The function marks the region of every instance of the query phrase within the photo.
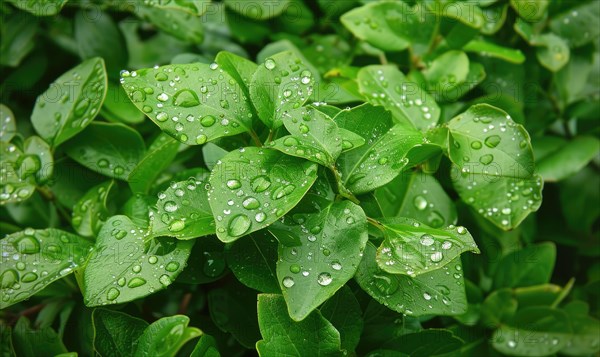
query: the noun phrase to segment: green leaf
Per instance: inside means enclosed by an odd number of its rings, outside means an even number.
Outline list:
[[[283,296],[271,294],[258,294],[258,315],[260,331],[263,339],[257,342],[256,347],[260,355],[267,356],[275,355],[304,356],[342,356],[340,334],[331,323],[324,318],[319,311],[315,311],[302,321],[298,322],[293,320],[289,317]]]
[[[429,91],[439,93],[440,99],[449,100],[453,95],[453,90],[466,81],[468,76],[470,63],[467,55],[462,51],[452,50],[444,53],[431,62],[427,69],[422,72],[425,77]]]
[[[596,204],[600,199],[600,190],[597,189],[600,185],[600,178],[592,168],[584,168],[577,174],[565,180],[560,183],[560,196],[561,210],[565,218],[569,228],[577,232],[591,232],[593,226],[600,214],[600,207]]]
[[[148,149],[143,157],[135,166],[129,174],[127,180],[133,193],[147,193],[156,179],[172,162],[178,152],[179,142],[162,132],[153,142]]]
[[[600,12],[598,6],[593,2],[584,2],[562,13],[551,18],[549,25],[552,32],[566,40],[570,47],[579,47],[597,40],[600,35]]]
[[[172,9],[187,12],[194,15],[201,15],[206,12],[210,4],[210,0],[178,1],[170,1],[150,0],[145,2],[146,5],[162,9]]]
[[[7,0],[11,3],[18,8],[33,14],[37,16],[53,16],[59,13],[62,8],[69,0],[30,0],[26,1],[20,0]]]
[[[274,2],[267,0],[261,0],[251,3],[241,0],[225,0],[225,5],[234,11],[244,16],[257,20],[266,20],[278,16],[286,10],[290,4],[290,0],[286,0]]]
[[[4,105],[5,104],[0,104],[0,141],[8,142],[14,137],[17,132],[15,118],[13,113],[10,108]]]
[[[133,317],[122,312],[103,309],[95,309],[92,314],[92,318],[94,330],[93,345],[96,352],[105,357],[121,357],[132,356],[136,349],[139,339],[149,324],[143,320]]]
[[[101,227],[108,215],[107,205],[107,198],[114,184],[114,180],[110,180],[93,187],[89,190],[84,195],[73,208],[71,224],[77,233],[85,237],[95,237],[100,230]]]
[[[435,16],[441,16],[453,20],[457,20],[468,26],[479,30],[485,23],[485,18],[481,10],[476,1],[470,2],[463,2],[457,3],[454,1],[428,1],[424,3],[428,10],[435,14]],[[423,17],[428,15],[422,14]]]
[[[543,178],[547,182],[559,181],[569,177],[577,173],[593,159],[597,155],[600,150],[600,141],[594,137],[588,136],[580,136],[557,147],[555,146],[553,151],[541,158],[538,158],[537,163],[538,172]]]
[[[219,52],[215,58],[215,62],[238,83],[246,98],[250,98],[250,91],[249,89],[251,82],[253,76],[258,67],[258,65],[247,59],[225,51]]]
[[[417,145],[422,144],[424,140],[422,134],[413,129],[403,128],[401,124],[393,126],[390,114],[382,108],[374,107],[370,105],[362,105],[349,110],[344,110],[334,118],[339,127],[358,133],[366,140],[366,145],[348,152],[341,154],[338,160],[338,166],[342,174],[343,184],[355,194],[359,194],[371,191],[386,184],[395,178],[409,162],[406,156],[410,149]],[[364,118],[371,118],[371,120],[364,120]]]
[[[548,283],[552,274],[556,257],[556,246],[552,243],[548,242],[530,246],[511,253],[503,257],[498,264],[494,278],[494,286],[496,289],[506,287],[523,287],[540,284]]]
[[[4,257],[9,257],[13,259],[3,261],[0,271],[0,287],[2,294],[2,301],[0,301],[0,308],[3,309],[13,304],[26,299],[35,294],[51,283],[64,277],[80,267],[84,263],[89,251],[90,243],[82,238],[58,229],[50,228],[39,230],[28,228],[23,231],[11,234],[0,240],[0,249]]]
[[[218,161],[222,159],[228,152],[228,151],[220,147],[213,143],[207,143],[202,147],[202,151],[204,162],[206,166],[209,170],[212,170]]]
[[[194,241],[180,241],[163,238],[159,240],[152,239],[148,240],[146,232],[133,224],[127,216],[112,216],[103,226],[97,237],[93,252],[87,262],[83,277],[82,288],[85,304],[90,307],[94,306],[127,302],[149,295],[170,285],[183,268],[192,248]]]
[[[366,143],[366,140],[361,136],[349,130],[341,128],[337,128],[342,141],[342,152],[350,151],[351,150],[360,147]]]
[[[266,293],[281,293],[276,273],[277,249],[277,242],[265,229],[251,234],[245,239],[238,240],[230,244],[226,245],[225,256],[227,260],[227,264],[239,281],[250,288]]]
[[[477,39],[471,41],[464,46],[463,50],[467,52],[474,52],[484,56],[488,56],[497,58],[513,63],[519,64],[524,62],[526,58],[524,54],[519,50],[500,46],[492,42],[487,41],[482,39]]]
[[[20,317],[14,328],[12,337],[15,351],[17,356],[53,356],[68,352],[61,339],[51,327],[46,327],[38,329],[33,329],[29,320],[25,317]]]
[[[438,122],[440,114],[440,109],[432,97],[416,83],[410,81],[394,66],[387,66],[374,65],[365,67],[359,69],[357,80],[359,84],[360,91],[365,97],[368,102],[377,106],[381,106],[390,111],[395,119],[402,123],[410,124],[419,129],[425,129],[433,127]]]
[[[182,315],[173,315],[175,316],[164,317],[156,321],[146,328],[143,333],[139,338],[136,350],[133,356],[137,357],[154,356],[158,357],[167,356],[172,356],[176,354],[182,346],[190,340],[201,335],[202,331],[194,327],[188,327],[189,321],[189,317]]]
[[[34,39],[38,29],[38,20],[30,15],[20,13],[16,16],[9,16],[3,13],[2,18],[2,23],[0,26],[0,31],[3,39],[0,45],[0,63],[4,66],[17,67],[33,48],[35,44]]]
[[[107,96],[101,109],[101,115],[109,121],[118,123],[129,124],[141,124],[145,119],[144,114],[138,110],[128,98],[122,86],[111,83],[113,82],[108,82]]]
[[[240,98],[241,88],[234,78],[216,64],[192,63],[194,64],[177,64],[122,73],[122,84],[132,102],[166,133],[188,145],[198,145],[225,136],[231,136],[251,130],[252,121],[250,105],[245,99]]]
[[[351,353],[354,351],[359,343],[364,324],[361,307],[354,294],[348,286],[344,286],[332,297],[325,302],[319,310],[324,317],[339,331],[341,340],[341,348]]]
[[[420,222],[424,222],[428,225],[434,228],[446,227],[456,223],[457,217],[456,207],[454,203],[434,176],[416,171],[400,175],[391,182],[375,191],[375,196],[381,208],[384,217],[406,217],[414,219]]]
[[[50,85],[49,89],[39,96],[37,100],[31,116],[31,121],[38,134],[54,148],[79,133],[89,125],[98,113],[104,101],[107,90],[107,79],[103,58],[93,58],[85,61],[63,74]]]
[[[257,296],[255,291],[245,287],[234,280],[228,284],[219,288],[212,289],[207,293],[208,306],[211,318],[217,327],[223,331],[228,332],[242,345],[247,348],[253,348],[256,343],[260,338],[257,317],[256,306]]]
[[[570,339],[573,335],[573,331],[569,321],[568,315],[562,311],[545,307],[530,307],[519,311],[510,322],[494,332],[491,343],[497,351],[510,355],[527,356],[545,356],[555,354],[568,345]]]
[[[216,228],[217,236],[224,242],[231,242],[242,236],[266,227],[280,218],[297,204],[316,180],[317,165],[303,160],[291,157],[274,150],[251,147],[230,152],[214,168],[209,179],[210,187],[208,194],[209,203],[216,221]]]
[[[176,281],[188,284],[204,284],[213,282],[220,279],[229,272],[227,269],[227,263],[225,259],[224,248],[224,244],[213,235],[202,238],[201,243],[194,245],[190,256],[195,257],[188,261],[186,267],[178,277]]]
[[[488,35],[492,35],[498,32],[502,27],[506,21],[507,15],[508,4],[500,4],[492,6],[486,7],[481,9],[485,22],[482,27],[481,30],[482,33]]]
[[[128,60],[128,55],[124,38],[117,26],[109,14],[94,8],[93,10],[80,10],[75,14],[74,25],[74,30],[75,40],[77,44],[79,55],[82,59],[86,59],[94,57],[101,57],[105,62],[107,72],[109,77],[114,79],[118,78],[119,71],[126,67]]]
[[[203,334],[200,338],[193,351],[190,355],[190,357],[221,357],[220,352],[219,354],[218,347],[216,341],[211,335]]]
[[[282,120],[286,129],[292,134],[281,137],[270,144],[273,148],[289,155],[304,158],[330,168],[333,168],[336,160],[342,151],[342,140],[336,123],[327,115],[319,111],[312,107],[303,107],[289,111]]]
[[[377,301],[390,309],[407,315],[418,316],[433,314],[442,315],[458,315],[464,313],[467,308],[466,296],[463,284],[462,267],[459,257],[442,268],[415,277],[401,274],[390,274],[380,269],[376,260],[376,249],[373,244],[367,243],[363,258],[358,268],[355,278],[361,288]]]
[[[250,87],[250,96],[259,116],[260,120],[273,130],[280,127],[284,118],[289,111],[301,107],[312,95],[315,74],[310,71],[300,58],[290,51],[286,51],[274,55],[266,59],[263,64],[259,65],[253,76]]]
[[[377,251],[377,263],[382,270],[395,274],[406,274],[414,277],[433,270],[437,270],[455,260],[461,253],[469,251],[479,253],[477,246],[468,230],[461,226],[449,226],[443,229],[434,229],[411,219],[403,218],[392,218],[382,221],[385,239]]]
[[[137,131],[125,125],[121,124],[101,123],[94,123],[72,140],[65,144],[65,150],[69,156],[80,164],[94,171],[109,177],[122,180],[126,180],[136,165],[143,157],[145,150],[145,145],[141,136]]]
[[[159,3],[155,1],[149,4],[143,3],[131,8],[135,15],[150,22],[163,31],[183,41],[191,43],[201,43],[204,38],[204,34],[203,23],[200,17],[191,13],[188,8],[178,6],[173,8],[169,7],[155,6]],[[202,5],[200,2],[198,5]]]
[[[550,2],[549,0],[510,0],[510,4],[520,17],[527,21],[532,22],[536,22],[542,19],[546,13],[547,8]]]
[[[537,47],[536,55],[540,63],[549,70],[553,72],[557,72],[567,64],[570,58],[570,51],[568,45],[564,39],[552,33],[537,35],[531,40],[531,44]]]
[[[385,51],[400,51],[405,49],[410,46],[414,32],[414,28],[419,21],[417,16],[408,5],[401,1],[396,2],[373,2],[351,10],[341,16],[340,20],[345,27],[352,32],[353,35],[361,40],[366,41],[376,47]]]
[[[39,160],[32,159],[25,159],[26,157],[16,145],[2,141],[0,141],[0,152],[4,153],[1,157],[0,162],[3,171],[0,177],[0,184],[1,188],[0,199],[0,206],[9,203],[21,202],[29,198],[35,191],[35,183],[32,176],[36,171],[35,169],[40,167],[37,164]]]
[[[293,226],[290,231],[300,240],[300,244],[292,247],[279,245],[279,259],[277,263],[277,276],[287,304],[290,317],[296,321],[301,321],[320,305],[332,296],[350,279],[354,276],[356,269],[361,259],[361,254],[368,239],[366,217],[361,208],[348,200],[332,204],[315,214],[308,214],[303,217],[303,223]],[[343,237],[353,237],[353,239],[343,239]]]
[[[54,169],[54,161],[52,151],[48,144],[38,136],[30,136],[23,144],[24,155],[19,158],[19,169],[22,176],[26,173],[35,173],[35,181],[39,184],[45,183],[52,177]]]
[[[483,325],[489,328],[495,328],[500,326],[505,322],[510,321],[516,312],[518,307],[518,302],[516,299],[512,290],[506,288],[504,289],[496,290],[486,297],[481,307],[481,321]]]

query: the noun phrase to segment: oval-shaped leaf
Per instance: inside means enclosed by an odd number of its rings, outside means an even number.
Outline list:
[[[71,223],[75,230],[81,235],[87,237],[95,237],[108,215],[108,211],[106,205],[108,195],[115,181],[111,180],[100,184],[88,190],[85,194],[77,203],[73,208],[72,218]]]
[[[315,309],[339,290],[347,281],[353,277],[357,267],[361,260],[361,255],[368,238],[366,216],[360,207],[347,200],[327,206],[321,213],[303,215],[302,223],[291,227],[290,231],[301,244],[290,247],[279,244],[279,259],[277,263],[277,276],[287,304],[290,317],[294,320],[299,321],[305,318]],[[353,237],[345,240],[344,237]]]
[[[289,156],[274,150],[251,147],[230,152],[215,166],[211,174],[209,181],[211,187],[208,193],[209,201],[216,223],[217,236],[224,242],[231,242],[242,236],[263,228],[278,220],[296,205],[313,184],[317,176],[317,165],[313,163]]]
[[[9,235],[0,240],[0,250],[4,258],[0,270],[0,289],[2,298],[0,304],[1,309],[28,298],[41,290],[51,283],[64,277],[80,267],[85,261],[91,247],[91,243],[83,238],[61,230],[52,228],[41,230],[36,230],[32,228],[28,228],[23,231]],[[10,261],[5,259],[11,257]]]
[[[4,105],[5,104],[0,104],[0,141],[9,142],[13,138],[17,131],[16,127],[16,123],[14,115],[10,108]]]
[[[176,315],[174,316],[164,317],[156,321],[146,328],[137,342],[137,347],[133,357],[160,356],[171,356],[176,355],[180,348],[188,341],[201,335],[202,331],[197,328],[192,327],[188,327],[189,321],[189,317],[182,315]]]
[[[444,229],[434,229],[411,219],[403,218],[393,218],[382,221],[385,239],[377,251],[377,263],[382,270],[395,274],[405,274],[413,277],[430,271],[439,269],[459,257],[461,253],[469,251],[479,253],[477,246],[468,230],[461,226],[450,226]]]
[[[116,124],[102,123],[98,122],[91,125],[74,139],[65,144],[65,150],[69,156],[80,164],[94,171],[106,176],[122,180],[126,180],[136,165],[143,157],[145,150],[145,145],[141,136],[136,130],[122,124]]]
[[[250,88],[250,96],[261,120],[270,128],[274,129],[280,127],[284,116],[291,110],[301,107],[311,96],[315,82],[313,77],[315,76],[303,62],[292,51],[285,51],[269,57],[259,66],[253,76]]]
[[[217,64],[192,63],[194,64],[176,64],[122,73],[122,85],[132,102],[166,133],[188,145],[199,145],[223,136],[231,136],[251,130],[252,120],[252,112],[239,83]]]
[[[169,136],[165,134],[161,133],[153,142],[148,149],[144,156],[135,166],[129,174],[127,180],[133,193],[147,193],[156,179],[162,172],[166,168],[171,164],[179,149],[180,143]]]
[[[56,147],[86,128],[99,112],[105,98],[107,90],[107,78],[103,58],[90,58],[62,75],[49,86],[51,87],[38,97],[31,118],[33,126],[40,136],[48,142],[52,147]]]
[[[83,277],[82,288],[85,304],[89,306],[94,306],[127,302],[146,296],[169,286],[183,269],[195,241],[181,241],[165,238],[148,240],[146,232],[133,224],[127,216],[112,216],[103,226],[97,237],[93,252],[87,262]]]
[[[360,90],[368,102],[377,106],[381,106],[390,111],[395,119],[402,123],[413,126],[419,129],[426,129],[436,125],[440,116],[440,109],[434,99],[423,89],[418,84],[407,79],[396,67],[388,65],[371,65],[360,69],[357,78]]]

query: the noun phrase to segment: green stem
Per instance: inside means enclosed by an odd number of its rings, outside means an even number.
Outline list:
[[[574,285],[575,279],[571,278],[564,287],[559,295],[555,300],[551,306],[551,308],[556,308],[564,299],[570,292],[572,288]]]
[[[338,195],[347,199],[358,205],[360,202],[342,183],[341,176],[339,172],[335,166],[331,166],[330,169],[334,175],[337,184],[338,194]]]
[[[264,146],[263,145],[260,139],[256,133],[252,128],[249,132],[250,135],[252,139],[256,146],[260,147]]]
[[[381,64],[383,65],[387,65],[388,63],[387,56],[386,58],[385,52],[382,51],[379,55],[379,59]]]
[[[381,230],[382,231],[386,230],[385,229],[382,223],[370,217],[367,217],[367,219],[368,223]]]

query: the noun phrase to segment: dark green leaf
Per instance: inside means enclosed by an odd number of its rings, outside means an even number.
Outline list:
[[[586,136],[582,136],[574,139],[559,146],[555,146],[553,151],[543,157],[538,158],[537,165],[538,172],[546,182],[559,181],[569,177],[577,173],[590,161],[596,156],[600,150],[600,141],[594,137]]]
[[[133,357],[157,356],[170,356],[175,355],[180,348],[188,341],[201,335],[202,331],[193,327],[188,327],[189,317],[182,315],[174,315],[176,316],[164,317],[156,321],[146,328],[143,333],[139,338],[136,350]]]
[[[494,286],[496,289],[506,287],[521,287],[548,283],[552,274],[556,257],[556,246],[552,243],[541,243],[518,250],[507,255],[501,259],[497,267],[494,277]]]
[[[32,16],[21,13],[17,15],[9,16],[3,13],[2,16],[2,23],[0,26],[0,32],[2,35],[2,42],[0,45],[0,64],[12,67],[17,67],[27,55],[34,47],[34,38],[38,29],[37,23],[37,19]]]
[[[92,318],[94,330],[94,350],[104,357],[123,357],[132,356],[136,349],[139,339],[149,324],[143,320],[133,317],[121,312],[104,309],[95,309],[92,314]]]
[[[334,327],[339,331],[341,339],[341,348],[351,353],[354,351],[359,343],[363,328],[363,320],[361,307],[352,291],[348,286],[344,286],[332,297],[325,302],[319,310],[324,317],[333,324]]]
[[[266,0],[261,0],[250,3],[242,0],[225,0],[225,4],[234,11],[244,16],[257,20],[263,20],[278,16],[279,15],[286,10],[290,2],[289,0],[285,0],[274,2]]]
[[[39,329],[33,329],[29,320],[25,317],[18,318],[19,319],[14,327],[12,338],[15,352],[17,356],[53,356],[68,352],[60,338],[57,334],[51,327],[47,327]]]
[[[179,142],[173,139],[168,135],[161,133],[153,142],[148,149],[145,154],[128,175],[127,180],[133,193],[147,193],[152,185],[165,168],[169,166],[177,154],[179,146]]]
[[[304,356],[342,356],[340,334],[331,323],[324,318],[319,311],[315,311],[302,321],[296,322],[289,317],[283,296],[271,294],[259,294],[258,299],[258,316],[260,329],[263,340],[258,341],[256,345],[259,354],[267,356],[275,355]]]
[[[94,171],[106,176],[122,180],[126,180],[143,156],[145,151],[145,145],[142,138],[138,132],[131,128],[122,124],[116,124],[102,123],[98,122],[93,124],[72,140],[65,144],[65,150],[69,156],[80,164]]]

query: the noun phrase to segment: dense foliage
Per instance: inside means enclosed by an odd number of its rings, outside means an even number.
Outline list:
[[[7,0],[1,2],[0,209],[0,251],[0,348],[3,356],[174,356],[358,356],[592,356],[600,352],[600,243],[599,109],[600,93],[600,1],[533,0],[281,1],[197,0]]]

